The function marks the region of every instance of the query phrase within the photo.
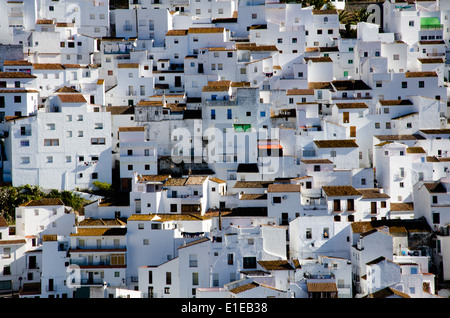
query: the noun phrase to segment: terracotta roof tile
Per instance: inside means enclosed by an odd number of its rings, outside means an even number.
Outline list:
[[[269,270],[292,270],[294,269],[290,263],[286,260],[274,260],[272,261],[258,261],[258,262],[264,269]]]
[[[341,196],[361,196],[361,193],[352,186],[323,186],[322,188],[328,197]]]
[[[225,28],[221,27],[192,27],[188,29],[188,33],[220,33],[224,32]]]
[[[409,72],[405,73],[405,78],[422,77],[438,77],[437,73],[433,71],[426,71],[422,72]]]
[[[0,72],[0,78],[37,78],[34,75],[23,72]]]
[[[301,190],[301,189],[300,185],[294,184],[270,184],[268,187],[268,192],[270,193],[283,192],[300,192]]]
[[[337,286],[335,282],[309,282],[308,280],[307,285],[308,292],[336,292],[338,291]]]
[[[357,109],[368,108],[368,105],[365,103],[336,103],[336,106],[340,109]]]
[[[33,69],[38,70],[54,70],[58,69],[60,70],[64,70],[64,68],[62,64],[56,63],[34,63],[33,65]]]
[[[83,95],[81,94],[59,94],[58,96],[63,103],[85,103],[87,102]]]
[[[319,148],[349,148],[358,147],[358,146],[354,140],[315,140],[314,142],[317,146]]]
[[[252,283],[245,284],[238,287],[234,288],[230,290],[229,291],[234,294],[238,294],[252,289],[261,286],[255,282],[250,282]]]
[[[64,205],[63,201],[61,199],[57,198],[44,198],[37,200],[32,200],[22,205],[25,206],[29,206],[27,207],[34,206],[47,206],[60,205]]]

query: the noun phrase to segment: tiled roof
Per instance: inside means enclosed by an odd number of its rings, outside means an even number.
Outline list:
[[[138,181],[147,182],[163,182],[170,178],[170,175],[139,175],[138,177]]]
[[[139,68],[139,63],[118,63],[117,67],[120,68]]]
[[[240,200],[267,200],[267,194],[249,194],[243,193],[245,194],[240,195]]]
[[[447,189],[445,187],[443,183],[439,182],[434,182],[436,183],[424,183],[423,186],[431,193],[447,193]]]
[[[301,190],[301,189],[300,185],[294,184],[270,184],[268,187],[268,191],[269,193],[282,192],[282,193],[287,192],[300,192]]]
[[[408,294],[401,292],[391,287],[387,287],[383,289],[382,289],[367,295],[363,297],[366,298],[390,298],[394,297],[405,298],[412,298]]]
[[[333,60],[329,57],[304,57],[304,60],[307,62],[311,61],[316,63],[320,63],[333,62]]]
[[[366,221],[352,222],[351,226],[353,233],[364,233],[371,230],[378,228],[382,226],[386,226],[389,228],[389,232],[392,233],[396,232],[399,233],[405,233],[407,232],[412,233],[416,232],[423,233],[432,233],[431,229],[427,222],[421,219],[391,219],[389,220],[382,220]]]
[[[331,82],[334,87],[338,90],[340,91],[345,90],[343,91],[352,90],[371,90],[371,89],[364,81],[360,80],[335,80]]]
[[[38,70],[64,70],[64,68],[62,64],[56,63],[33,63],[33,69]]]
[[[365,188],[363,189],[357,189],[357,191],[361,193],[363,199],[382,198],[389,198],[391,197],[387,194],[379,191],[381,190],[377,188]]]
[[[47,206],[60,205],[64,205],[63,201],[61,199],[57,198],[43,198],[41,199],[29,201],[28,203],[23,204],[23,206],[29,206],[27,207],[34,206]]]
[[[335,9],[328,9],[318,10],[314,9],[313,11],[312,9],[312,13],[316,15],[329,15],[338,14],[337,10]]]
[[[260,286],[259,284],[255,282],[250,282],[252,283],[245,284],[238,287],[234,288],[230,290],[229,291],[234,294],[238,294],[255,288]]]
[[[418,60],[423,64],[432,64],[441,63],[445,63],[443,58],[419,58]]]
[[[422,77],[438,77],[437,73],[433,71],[426,71],[422,72],[409,72],[405,73],[405,78]]]
[[[368,105],[365,103],[336,103],[336,106],[340,109],[355,109],[353,108],[359,109],[364,108],[368,108]]]
[[[425,134],[450,134],[450,129],[421,129],[420,131]]]
[[[236,43],[236,49],[239,50],[259,51],[278,51],[278,48],[274,45],[258,45],[254,43]]]
[[[306,164],[332,164],[333,162],[328,159],[303,159],[300,161]]]
[[[71,87],[66,86],[62,86],[64,87],[61,87],[54,91],[57,93],[80,93],[79,91]]]
[[[185,183],[185,185],[200,185],[204,183],[207,179],[209,177],[205,176],[189,176]]]
[[[120,132],[128,132],[141,131],[145,131],[145,127],[119,127],[118,130]]]
[[[183,36],[187,35],[188,31],[187,29],[181,29],[177,30],[169,30],[166,34],[166,36]]]
[[[308,88],[311,89],[333,89],[333,88],[330,82],[309,82],[308,84]]]
[[[286,95],[314,95],[314,89],[288,89],[286,93]]]
[[[26,244],[26,240],[24,239],[13,239],[9,240],[0,240],[0,245],[4,245],[19,244]]]
[[[393,211],[414,211],[414,205],[412,202],[408,203],[396,203],[392,202],[390,205],[390,210]]]
[[[336,292],[338,291],[337,286],[335,282],[309,282],[308,280],[307,285],[308,292]]]
[[[403,99],[401,100],[379,100],[379,103],[383,106],[398,106],[409,105],[413,105],[412,101],[408,99]]]
[[[352,186],[322,186],[322,188],[328,197],[343,196],[361,196],[361,193]]]
[[[113,228],[115,227],[109,228],[86,228],[80,227],[77,229],[77,233],[71,234],[71,236],[125,236],[128,229],[124,228]]]
[[[83,95],[81,94],[59,94],[58,96],[63,103],[85,103],[87,102]]]
[[[426,153],[426,151],[421,147],[409,147],[405,150],[407,150],[407,153]]]
[[[234,186],[234,188],[268,188],[269,185],[273,183],[274,182],[266,181],[237,181]]]
[[[354,140],[315,140],[314,142],[317,146],[319,148],[349,148],[358,147],[358,146]]]
[[[157,106],[162,106],[164,105],[162,101],[146,101],[142,100],[137,103],[137,106],[154,106],[159,107]]]
[[[84,226],[88,227],[97,226],[103,226],[107,227],[118,226],[125,226],[126,224],[125,222],[119,219],[115,218],[116,219],[92,218],[87,218],[79,222],[78,226]]]
[[[180,221],[196,221],[207,220],[211,218],[208,216],[203,216],[199,214],[191,213],[185,213],[177,214],[171,213],[163,214],[157,213],[159,214],[134,214],[129,217],[127,221],[150,221],[157,222]]]
[[[224,32],[225,28],[221,27],[192,27],[188,29],[188,33],[220,33]]]
[[[36,76],[23,72],[0,72],[0,78],[36,78]]]
[[[3,64],[3,66],[31,66],[32,64],[32,63],[26,60],[5,60]]]
[[[210,241],[210,239],[206,237],[202,238],[198,240],[192,241],[188,243],[187,243],[184,245],[178,247],[178,249],[180,249],[195,245]]]
[[[271,261],[258,261],[259,264],[265,269],[270,271],[271,270],[292,270],[294,269],[290,263],[286,260],[275,260]]]
[[[216,183],[225,183],[227,182],[218,178],[213,178],[215,177],[209,179],[209,180]]]
[[[184,186],[188,178],[171,178],[166,181],[165,186]]]

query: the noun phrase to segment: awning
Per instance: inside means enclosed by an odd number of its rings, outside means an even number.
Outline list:
[[[273,149],[282,149],[282,146],[279,144],[265,144],[263,145],[258,145],[258,149],[264,149],[262,150]]]

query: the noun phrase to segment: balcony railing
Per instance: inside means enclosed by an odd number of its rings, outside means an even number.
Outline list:
[[[421,25],[420,29],[423,30],[439,30],[443,29],[443,24],[432,24],[430,25]]]

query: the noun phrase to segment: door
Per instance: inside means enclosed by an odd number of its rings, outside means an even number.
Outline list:
[[[371,214],[377,214],[377,203],[375,202],[371,202]]]
[[[343,112],[343,123],[349,123],[349,112]]]
[[[92,284],[94,280],[94,274],[93,272],[89,272],[88,275],[88,284]]]
[[[204,72],[203,69],[203,65],[204,64],[200,63],[198,65],[198,73],[201,74]]]
[[[356,126],[350,126],[350,137],[356,137]]]
[[[36,256],[29,256],[29,264],[28,268],[31,269],[36,269]]]
[[[181,87],[181,76],[175,76],[174,86],[177,87]]]

